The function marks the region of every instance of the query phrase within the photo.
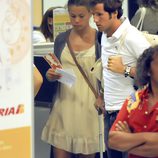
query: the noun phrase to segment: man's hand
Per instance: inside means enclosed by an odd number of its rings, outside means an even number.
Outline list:
[[[123,65],[122,58],[121,56],[117,55],[115,56],[110,56],[108,59],[107,69],[113,72],[117,73],[124,74],[125,69],[125,65]]]

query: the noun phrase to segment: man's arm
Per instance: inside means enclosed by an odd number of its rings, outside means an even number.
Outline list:
[[[129,133],[118,131],[110,131],[109,136],[109,147],[116,150],[123,151],[127,151],[132,149],[145,143],[145,141],[144,134],[140,133]]]
[[[149,133],[144,133],[146,140],[145,144],[142,145],[134,148],[135,149],[130,150],[129,153],[130,153],[141,156],[146,157],[154,157],[158,156],[158,133],[148,132]]]

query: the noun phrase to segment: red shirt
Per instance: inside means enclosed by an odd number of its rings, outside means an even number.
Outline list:
[[[145,88],[145,89],[138,91],[127,98],[123,105],[123,106],[118,115],[111,129],[113,131],[115,131],[115,124],[119,121],[126,121],[128,124],[130,128],[133,133],[144,132],[158,132],[158,102],[154,105],[150,111],[148,109],[148,92],[149,92],[148,88]],[[130,154],[129,157],[130,158],[143,158],[140,156],[138,156]]]

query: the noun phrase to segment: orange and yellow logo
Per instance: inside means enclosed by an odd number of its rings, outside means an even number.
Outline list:
[[[0,117],[3,116],[17,115],[24,113],[24,104],[20,104],[17,106],[8,107],[4,108],[0,108]]]

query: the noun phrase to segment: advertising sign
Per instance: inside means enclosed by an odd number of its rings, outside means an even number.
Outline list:
[[[58,8],[56,9],[53,10],[54,19],[53,17],[54,35],[54,41],[56,37],[59,33],[64,32],[72,27],[70,23],[70,21],[67,9],[63,8]]]
[[[32,96],[31,90],[32,84],[32,64],[31,41],[31,0],[0,0],[0,158],[32,158]]]

